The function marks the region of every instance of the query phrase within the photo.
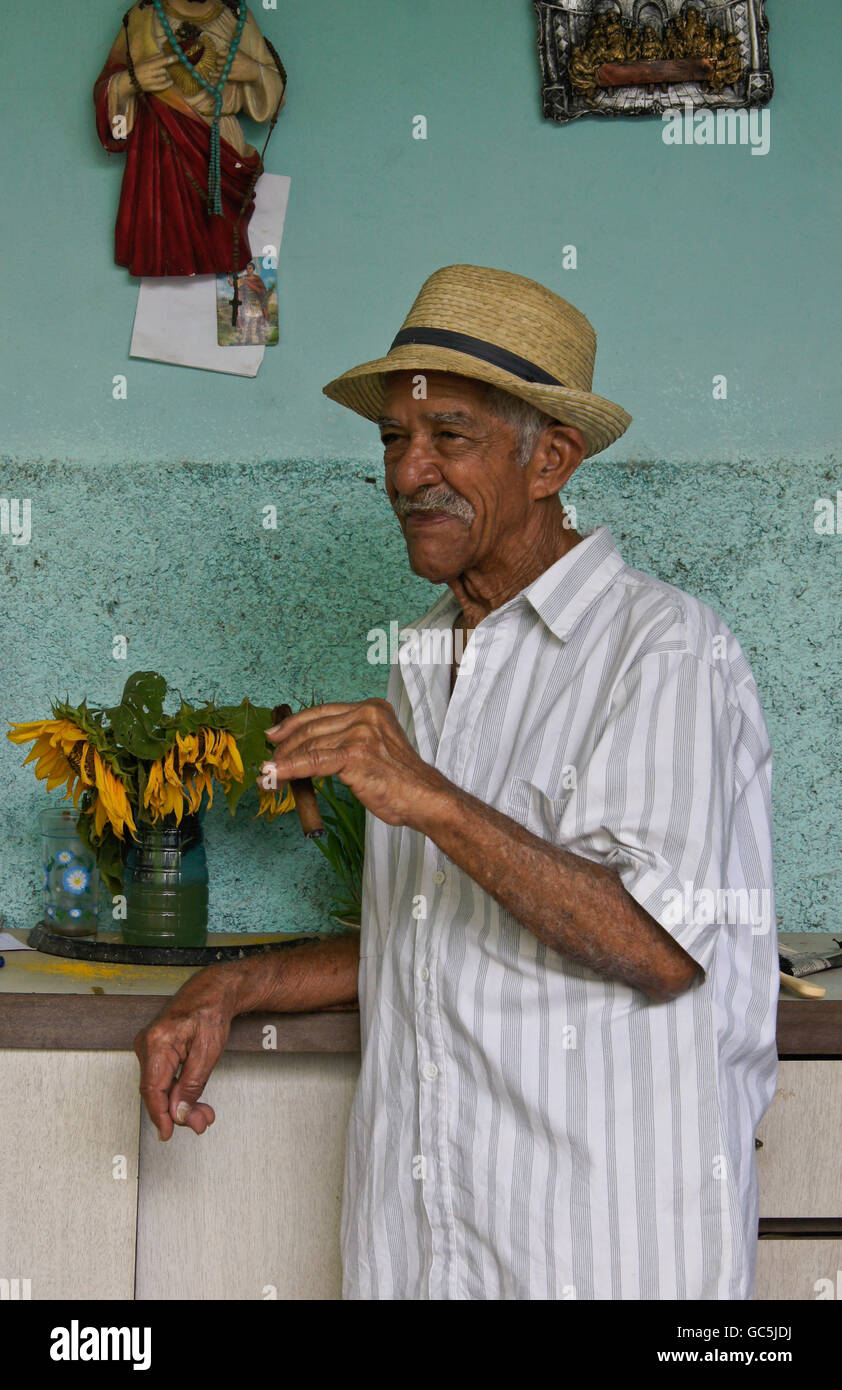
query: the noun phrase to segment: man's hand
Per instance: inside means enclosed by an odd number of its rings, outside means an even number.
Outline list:
[[[299,1012],[355,1006],[359,965],[359,933],[352,931],[322,939],[312,938],[280,950],[260,952],[240,960],[209,966],[192,976],[157,1018],[138,1035],[133,1046],[141,1066],[140,1090],[148,1112],[163,1141],[170,1138],[177,1123],[202,1134],[216,1118],[212,1107],[199,1099],[211,1073],[226,1046],[233,1017],[255,1011]]]
[[[215,1114],[211,1106],[199,1100],[205,1085],[227,1042],[232,1016],[227,991],[213,970],[209,970],[190,981],[171,1004],[135,1038],[134,1049],[141,1065],[140,1091],[147,1110],[163,1141],[170,1138],[175,1124],[186,1126],[201,1134],[214,1122]]]
[[[361,702],[326,704],[297,713],[266,733],[270,742],[276,745],[274,758],[262,766],[262,777],[274,776],[277,784],[299,777],[337,776],[376,817],[388,824],[414,826],[422,815],[424,806],[452,785],[413,749],[400,726],[389,702],[381,699],[369,699]]]

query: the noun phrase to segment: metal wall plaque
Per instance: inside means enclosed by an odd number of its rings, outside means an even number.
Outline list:
[[[543,116],[564,123],[584,115],[655,115],[687,105],[711,109],[762,106],[770,100],[774,86],[769,61],[765,0],[533,0],[539,23],[538,45],[542,70]]]

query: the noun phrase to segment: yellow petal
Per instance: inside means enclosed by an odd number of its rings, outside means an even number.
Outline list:
[[[27,742],[44,734],[47,721],[39,720],[13,724],[6,737],[14,743],[18,744]]]
[[[61,753],[56,750],[52,750],[40,757],[34,768],[36,777],[41,779],[52,778],[59,774],[59,780],[64,781],[71,770],[70,766]]]
[[[172,747],[166,755],[163,764],[164,777],[171,786],[177,788],[181,789],[181,781],[179,776],[175,769],[175,749]]]
[[[102,834],[108,818],[103,803],[98,796],[93,809],[95,833],[99,838]]]
[[[229,756],[229,765],[233,768],[234,774],[236,780],[242,780],[244,770],[242,761],[236,741],[231,733],[226,733],[227,745],[227,749]]]
[[[34,760],[52,753],[48,739],[41,737],[40,736],[24,760],[23,767]]]

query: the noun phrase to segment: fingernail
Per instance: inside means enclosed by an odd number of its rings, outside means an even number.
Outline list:
[[[165,1142],[165,1140],[163,1134],[158,1129],[157,1134],[158,1141]]]
[[[182,1101],[177,1105],[176,1116],[177,1122],[182,1124],[185,1123],[192,1107],[186,1102]]]
[[[265,731],[268,736],[274,735],[281,731],[281,724],[276,724],[270,728]]]

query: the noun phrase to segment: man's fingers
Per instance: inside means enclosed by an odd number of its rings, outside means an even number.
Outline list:
[[[189,1124],[196,1129],[190,1118],[193,1111],[198,1111],[200,1116],[207,1114],[205,1121],[197,1130],[200,1134],[215,1117],[210,1106],[197,1104],[218,1057],[218,1052],[213,1055],[199,1043],[194,1043],[185,1061],[178,1079],[172,1087],[169,1096],[169,1115],[176,1124]]]
[[[340,713],[345,714],[359,709],[359,704],[334,702],[316,706],[297,712],[266,731],[267,740],[276,744],[297,730],[302,723],[312,719],[320,720],[335,716]]]
[[[333,714],[322,718],[307,718],[296,722],[295,727],[289,727],[289,721],[283,724],[279,733],[269,739],[276,747],[276,755],[287,756],[299,751],[310,742],[344,733],[355,724],[358,718],[357,706],[349,706],[344,713]]]
[[[200,1101],[191,1105],[188,1101],[182,1100],[176,1106],[176,1123],[183,1127],[190,1127],[196,1134],[202,1134],[215,1120],[215,1112],[209,1104]]]
[[[266,790],[274,775],[275,785],[299,778],[332,776],[341,773],[347,761],[347,750],[341,747],[326,747],[326,748],[294,753],[287,757],[277,753],[272,761],[268,761],[262,765],[260,784]]]
[[[172,1046],[139,1041],[136,1050],[141,1067],[140,1092],[149,1115],[164,1139],[169,1138],[172,1132],[172,1125],[169,1114],[170,1091],[181,1061],[178,1051]]]
[[[159,1132],[159,1137],[163,1140],[169,1139],[173,1131],[173,1123],[169,1113],[169,1095],[168,1091],[158,1087],[154,1087],[141,1083],[140,1092],[149,1115]]]

